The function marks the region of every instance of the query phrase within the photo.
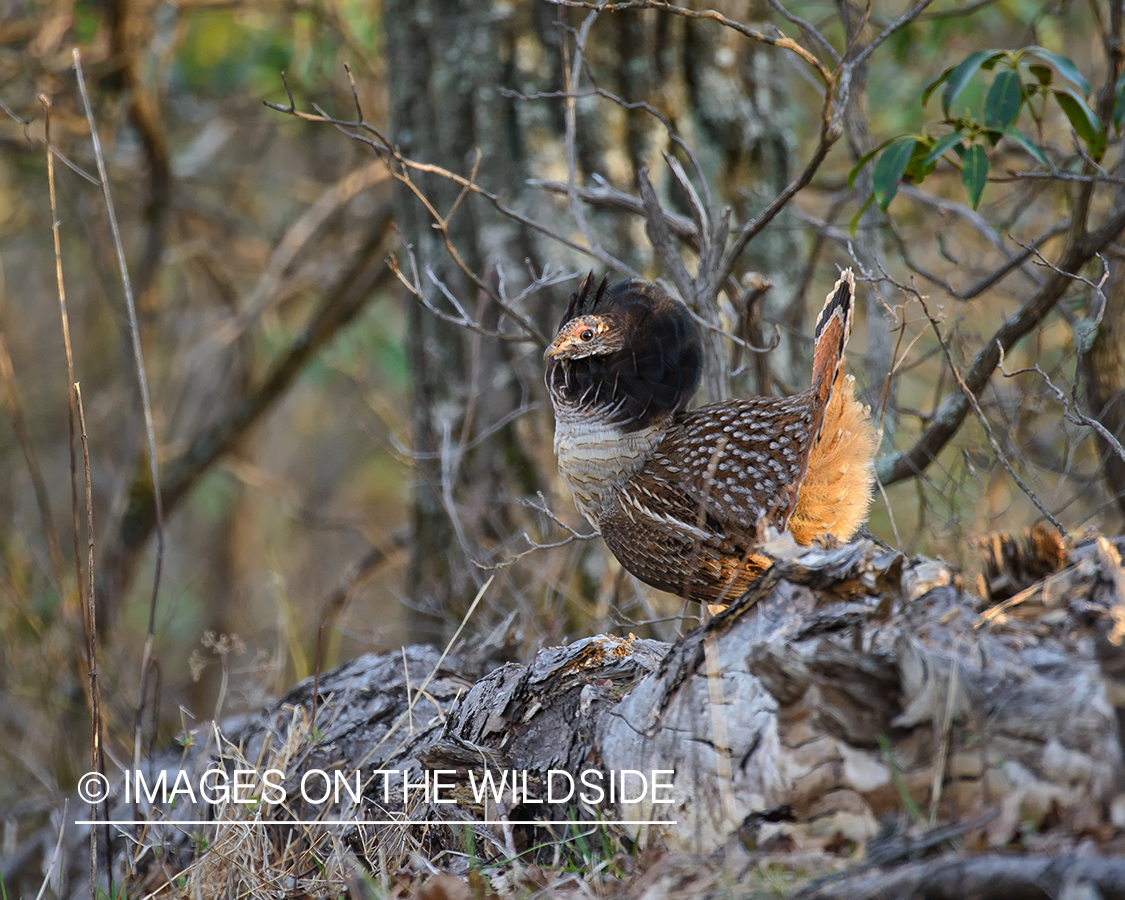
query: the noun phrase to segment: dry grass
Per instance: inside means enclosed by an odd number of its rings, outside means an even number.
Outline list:
[[[23,890],[40,882],[31,862],[50,858],[53,813],[88,768],[90,719],[82,598],[92,567],[60,562],[82,539],[77,516],[67,484],[71,382],[83,382],[96,547],[114,548],[131,493],[149,468],[119,285],[98,191],[72,166],[92,174],[95,162],[71,68],[71,45],[82,44],[129,257],[140,261],[137,336],[152,384],[155,461],[166,468],[244,399],[300,337],[324,293],[354,267],[390,185],[361,143],[260,109],[261,95],[280,99],[279,70],[333,111],[352,109],[341,63],[349,61],[369,119],[387,121],[386,73],[365,26],[332,4],[296,11],[236,4],[224,13],[185,6],[173,30],[138,15],[133,50],[160,86],[176,83],[178,93],[158,95],[172,191],[156,237],[142,130],[113,68],[117,37],[89,4],[28,1],[0,12],[0,100],[16,115],[0,116],[0,241],[0,372],[14,434],[0,436],[0,461],[9,475],[0,491],[0,718],[8,737],[0,751],[0,815],[6,826],[2,856]],[[168,522],[167,554],[148,668],[143,661],[154,562],[141,547],[127,576],[98,592],[102,740],[119,759],[165,745],[200,719],[257,709],[295,681],[365,651],[412,641],[411,590],[404,577],[412,470],[408,370],[403,348],[410,310],[389,284],[379,283],[364,313],[314,360],[265,419],[241,433],[226,456],[205,472]],[[178,871],[152,865],[161,841],[137,844],[135,857],[152,868],[142,896],[473,896],[718,896],[747,888],[781,896],[808,872],[834,864],[831,851],[759,859],[701,871],[696,860],[638,858],[592,834],[539,848],[543,866],[514,861],[503,837],[487,834],[433,860],[434,833],[412,826],[342,835],[330,827],[273,825],[235,808],[194,862]],[[1068,395],[1075,365],[1073,318],[1085,296],[1077,283],[1061,316],[1049,320],[1005,361],[1009,372],[1038,363],[1043,372],[996,377],[977,400],[996,437],[971,420],[921,478],[890,487],[873,508],[870,531],[909,552],[937,554],[972,568],[972,537],[995,530],[1020,531],[1040,513],[997,462],[993,442],[1036,497],[1073,532],[1122,530],[1125,521],[1106,495],[1091,431],[1072,422],[1044,376]],[[596,541],[568,540],[584,526],[554,475],[547,414],[535,398],[538,358],[523,359],[530,398],[513,425],[546,498],[512,514],[527,533],[473,535],[482,566],[505,564],[471,624],[471,643],[480,657],[526,658],[539,647],[603,629],[670,639],[693,624],[694,609],[637,587]],[[964,213],[959,176],[952,170],[925,185],[951,206],[941,213],[907,192],[896,202],[898,234],[920,264],[951,280],[990,269],[999,257]],[[919,303],[904,291],[894,312],[903,326],[896,372],[898,400],[886,423],[897,448],[912,444],[953,382]],[[1031,288],[1012,279],[979,304],[930,301],[960,368]],[[1067,211],[1064,194],[1022,188],[992,192],[981,213],[1024,243]],[[849,166],[842,154],[797,202],[802,214],[840,231],[852,211],[834,198]],[[233,766],[286,769],[316,734],[297,716],[266,757],[249,760],[214,736],[214,750]],[[563,173],[562,151],[536,106],[527,118],[539,177]],[[801,335],[788,335],[771,363],[779,386],[802,387]],[[41,92],[52,99],[58,194],[54,208],[47,198]],[[60,333],[52,231],[57,222],[74,341]],[[838,233],[808,276],[828,283],[849,253]],[[862,322],[848,353],[862,389],[878,396],[865,365]],[[679,85],[665,98],[690,136],[702,142]],[[134,722],[141,671],[154,678],[138,741]],[[641,240],[640,220],[613,220],[629,254]],[[556,305],[566,287],[546,287],[527,302],[535,310]],[[606,132],[624,131],[631,117],[606,101]],[[786,322],[788,297],[772,297],[767,317]],[[663,125],[645,119],[645,140],[666,144]],[[518,57],[512,63],[530,81],[541,60]],[[576,268],[590,262],[559,246],[557,258]],[[1108,190],[1094,197],[1094,216],[1103,215],[1112,201]],[[723,324],[734,329],[737,310],[724,308]],[[1047,122],[1063,146],[1065,123]],[[736,388],[752,391],[748,372]]]

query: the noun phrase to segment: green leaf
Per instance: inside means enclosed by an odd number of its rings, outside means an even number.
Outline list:
[[[996,75],[985,101],[985,121],[987,125],[1004,129],[1016,121],[1023,101],[1023,91],[1020,75],[1016,70],[1006,69]]]
[[[962,140],[962,134],[959,129],[937,140],[924,159],[924,165],[935,163],[948,151],[956,145]]]
[[[916,138],[910,137],[896,140],[885,150],[876,162],[872,176],[873,192],[875,200],[884,212],[896,193],[903,174],[913,152],[916,142]]]
[[[1048,66],[1032,64],[1028,66],[1030,72],[1038,81],[1041,85],[1046,86],[1052,82],[1053,78],[1053,70]]]
[[[955,67],[949,67],[943,71],[941,75],[926,86],[922,95],[922,104],[924,108],[930,97],[934,91],[946,81],[954,70]]]
[[[901,179],[918,185],[935,169],[936,163],[926,163],[926,157],[930,144],[928,139],[923,138],[916,141]]]
[[[983,50],[972,54],[951,70],[948,76],[942,98],[943,111],[948,115],[950,108],[960,95],[972,78],[985,62],[1002,55],[1003,51]]]
[[[1096,161],[1101,160],[1106,148],[1106,136],[1101,122],[1082,97],[1070,88],[1055,86],[1051,90],[1077,134],[1086,144],[1092,158]]]
[[[1025,53],[1038,58],[1048,63],[1054,71],[1074,84],[1079,88],[1083,97],[1087,96],[1090,92],[1090,85],[1077,66],[1071,59],[1054,53],[1038,46],[1025,47]]]
[[[850,236],[855,237],[859,222],[864,213],[874,199],[874,195],[870,194],[850,222],[849,228]]]
[[[882,146],[862,156],[849,172],[847,182],[849,190],[854,190],[855,182],[857,176],[865,164],[877,154]]]
[[[874,149],[870,151],[858,160],[849,173],[848,178],[848,186],[849,190],[854,190],[854,186],[855,180],[863,166],[891,144],[903,138],[903,136],[893,138],[889,138]]]
[[[962,182],[968,194],[970,205],[974,210],[978,207],[987,179],[989,167],[989,161],[984,147],[974,144],[964,152],[962,162]]]
[[[1037,161],[1046,168],[1049,168],[1049,164],[1045,154],[1041,148],[1025,135],[1014,127],[1009,127],[1005,132],[1005,136],[1017,143]]]

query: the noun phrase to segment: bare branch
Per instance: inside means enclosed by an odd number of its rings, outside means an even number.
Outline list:
[[[921,1],[888,26],[867,45],[855,58],[851,63],[856,67],[862,66],[869,56],[885,41],[912,21],[928,7],[934,0],[921,0]]]
[[[967,17],[982,9],[994,4],[998,0],[975,0],[962,6],[948,9],[929,12],[920,17],[919,21],[926,21]]]
[[[485,564],[475,559],[471,560],[474,565],[485,571],[496,571],[507,568],[530,555],[545,550],[558,548],[579,541],[585,541],[600,537],[600,532],[583,533],[577,531],[558,517],[549,507],[542,492],[537,492],[538,503],[525,499],[519,501],[520,505],[533,509],[545,515],[558,526],[568,533],[567,537],[559,541],[551,543],[538,543],[525,532],[521,535],[528,544],[529,548],[497,564]]]
[[[564,66],[565,88],[565,124],[564,141],[567,172],[568,201],[571,214],[587,242],[593,255],[620,271],[628,271],[629,267],[608,253],[603,247],[586,220],[577,196],[576,106],[577,102],[576,93],[585,57],[585,49],[590,29],[597,17],[596,8],[586,16],[575,37],[574,59],[570,67]],[[569,46],[564,40],[563,45],[564,54]]]
[[[477,334],[505,342],[524,343],[535,340],[534,336],[527,333],[527,329],[522,321],[516,320],[525,330],[525,334],[514,334],[485,327],[467,313],[460,302],[430,268],[426,268],[427,277],[458,313],[454,315],[437,308],[427,297],[420,280],[414,248],[399,234],[412,269],[409,277],[403,272],[394,256],[388,257],[388,267],[408,293],[412,297],[432,314],[440,319],[456,326],[465,328]],[[530,287],[536,290],[573,279],[577,274],[559,272],[551,275],[546,270],[541,278],[536,278]],[[526,290],[520,293],[520,299],[529,295],[534,290]],[[506,311],[511,307],[505,303],[502,308]]]
[[[1120,442],[1100,421],[1082,413],[1076,397],[1077,381],[1072,389],[1071,401],[1067,399],[1064,393],[1037,364],[1009,372],[1005,369],[1002,349],[1000,353],[999,369],[1005,378],[1010,378],[1027,373],[1037,373],[1055,395],[1063,409],[1065,417],[1074,424],[1091,428],[1096,431],[1125,463],[1125,449]]]
[[[86,642],[87,668],[91,714],[91,771],[98,772],[102,770],[101,720],[100,713],[100,686],[97,656],[97,621],[96,614],[94,554],[95,550],[92,487],[88,441],[80,385],[76,382],[71,386],[74,392],[80,431],[85,489],[87,544],[87,568],[88,582],[83,622]],[[96,883],[97,869],[97,825],[90,829],[91,884]],[[97,802],[91,802],[91,819],[98,821]]]
[[[792,23],[798,26],[807,37],[820,47],[826,57],[835,65],[839,63],[840,59],[839,55],[828,40],[810,23],[789,11],[781,4],[780,0],[769,0],[770,7]]]
[[[1018,311],[1006,320],[978,353],[963,378],[970,393],[979,393],[998,366],[1000,350],[1007,351],[1036,326],[1062,296],[1071,281],[1071,275],[1116,239],[1125,227],[1125,206],[1113,211],[1100,228],[1069,242],[1055,265],[1055,269],[1042,286]],[[923,472],[957,431],[969,409],[969,404],[964,392],[959,390],[946,396],[917,442],[908,450],[886,455],[878,461],[877,476],[885,486]]]
[[[639,188],[646,218],[646,231],[655,252],[664,270],[668,272],[681,296],[688,301],[694,299],[695,290],[693,281],[684,263],[672,241],[672,237],[654,189],[648,176],[648,167],[642,167],[638,174]],[[701,222],[696,222],[696,233],[702,235],[704,230]]]
[[[481,187],[472,177],[466,178],[440,166],[417,161],[404,156],[376,129],[364,121],[361,111],[355,121],[340,120],[328,115],[317,107],[317,114],[298,113],[290,95],[288,107],[263,101],[269,108],[309,121],[331,124],[347,136],[367,144],[386,159],[392,176],[407,187],[423,205],[434,220],[435,227],[442,235],[446,249],[456,265],[477,288],[486,293],[508,316],[521,325],[540,347],[546,347],[549,341],[532,322],[508,304],[465,263],[449,236],[449,214],[442,216],[410,176],[411,172],[430,174],[446,179],[463,188],[463,193],[472,193],[485,199],[502,215],[579,252],[592,256],[611,268],[633,275],[631,267],[594,246],[583,245],[535,221],[504,204],[497,195]],[[357,127],[374,137],[355,133]]]
[[[149,616],[143,654],[138,703],[134,727],[134,767],[140,769],[142,751],[141,740],[156,626],[156,612],[165,550],[163,509],[160,486],[155,429],[143,357],[137,316],[127,264],[100,142],[82,71],[79,51],[75,49],[73,53],[78,85],[86,115],[117,257],[120,275],[122,279],[128,317],[129,328],[144,420],[149,460],[149,472],[156,545],[153,580],[149,608]],[[92,602],[93,574],[91,570],[91,597],[88,602]]]
[[[826,84],[831,84],[833,80],[831,73],[815,56],[795,41],[780,34],[773,36],[757,31],[714,10],[695,10],[677,6],[662,0],[627,0],[615,3],[584,2],[584,0],[547,0],[552,4],[565,7],[585,9],[606,12],[617,12],[635,9],[654,9],[692,19],[706,19],[715,21],[753,40],[787,50],[795,54],[819,73]]]
[[[916,291],[911,291],[922,307],[924,312],[932,327],[946,358],[947,363],[963,394],[984,428],[987,439],[997,459],[1020,489],[1065,538],[1068,534],[1067,530],[1015,471],[997,440],[990,425],[973,392],[968,388],[957,367],[938,322],[930,312],[924,296]]]
[[[578,187],[578,196],[590,204],[624,211],[639,216],[647,216],[648,211],[643,200],[607,185],[596,188]],[[694,223],[688,218],[657,205],[657,209],[668,231],[696,252],[700,250],[699,234]],[[708,321],[689,308],[694,319],[702,326],[725,337],[737,347],[753,353],[766,353],[776,347],[780,337],[778,332],[768,346],[758,346]],[[556,194],[565,194],[567,189],[564,183],[556,181],[529,179],[528,183]],[[732,275],[728,277],[724,287],[732,298],[740,297],[742,293]],[[685,297],[690,298],[694,293],[688,293]]]
[[[923,267],[913,259],[908,245],[897,229],[890,225],[890,231],[898,246],[905,263],[910,269],[943,289],[951,296],[962,301],[969,301],[991,288],[1013,271],[1018,270],[1037,286],[1041,286],[1042,280],[1023,267],[1033,255],[1038,255],[1037,249],[1052,238],[1066,232],[1069,226],[1069,219],[1065,219],[1050,226],[1026,246],[1012,238],[1013,242],[1023,248],[1023,252],[1016,254],[1005,253],[1007,261],[963,290],[958,290],[947,280]]]
[[[589,187],[577,186],[576,191],[580,199],[592,205],[621,210],[639,216],[646,216],[648,212],[643,200],[609,185],[605,184],[598,187]],[[678,238],[697,250],[700,245],[699,236],[694,223],[688,217],[665,209],[659,208],[666,227]],[[528,184],[556,194],[567,194],[567,185],[562,182],[529,178]]]

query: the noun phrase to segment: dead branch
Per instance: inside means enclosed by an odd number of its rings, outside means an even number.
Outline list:
[[[1003,376],[1009,378],[1028,373],[1037,373],[1055,395],[1059,402],[1067,419],[1075,424],[1092,429],[1101,437],[1123,462],[1125,462],[1125,449],[1115,436],[1099,421],[1082,412],[1077,396],[1078,380],[1076,379],[1071,391],[1071,396],[1069,401],[1060,387],[1054,384],[1048,375],[1042,370],[1038,364],[1009,372],[1005,369],[1003,352],[1001,351],[998,366]]]
[[[75,47],[73,54],[78,86],[90,131],[90,135],[113,239],[128,317],[129,330],[144,423],[148,455],[148,487],[152,501],[153,522],[156,538],[153,580],[150,598],[148,623],[142,657],[139,696],[135,719],[133,756],[135,765],[139,767],[142,756],[142,733],[150,673],[152,668],[157,606],[164,560],[165,544],[163,506],[161,494],[154,420],[142,350],[142,344],[132,286],[101,145],[85,83],[79,50]],[[93,601],[92,533],[91,532],[90,593],[88,603]]]
[[[425,271],[428,278],[456,311],[456,316],[438,308],[428,299],[421,283],[414,248],[399,234],[410,265],[410,276],[403,272],[396,258],[392,256],[388,258],[388,267],[408,294],[436,318],[485,337],[512,343],[525,343],[535,341],[537,332],[530,332],[531,325],[522,317],[516,321],[525,329],[521,335],[485,327],[479,320],[470,316],[448,286],[427,266]],[[549,273],[546,269],[543,274],[534,278],[530,286],[521,292],[515,303],[504,302],[504,309],[508,310],[528,296],[543,288],[571,280],[576,276],[572,273]]]
[[[1048,857],[991,854],[982,856],[950,859],[944,856],[885,870],[845,876],[796,893],[793,900],[875,900],[888,897],[939,900],[1022,900],[1031,897],[1060,897],[1088,893],[1107,900],[1125,899],[1125,860],[1115,857],[1067,855]]]
[[[587,541],[599,536],[601,532],[581,533],[563,521],[550,509],[542,492],[537,492],[538,503],[529,499],[520,501],[520,505],[536,510],[551,520],[554,524],[568,533],[567,537],[559,541],[548,543],[541,543],[532,539],[526,531],[521,535],[527,544],[529,548],[495,564],[486,564],[474,559],[473,563],[480,569],[488,571],[496,571],[506,568],[535,553],[568,545],[577,541]]]
[[[393,276],[384,264],[382,249],[391,227],[390,204],[383,206],[373,218],[372,232],[336,285],[328,291],[305,329],[275,363],[261,384],[246,395],[224,418],[194,437],[187,449],[179,456],[165,464],[160,489],[166,509],[173,510],[202,475],[272,408],[320,349],[360,313],[375,292],[389,284]],[[114,588],[127,582],[156,522],[154,498],[147,478],[138,476],[129,492],[129,503],[116,527],[116,538],[106,550],[100,572],[101,592],[116,596]]]
[[[1000,350],[1008,351],[1037,325],[1061,297],[1071,282],[1071,276],[1115,240],[1125,228],[1125,206],[1111,212],[1100,228],[1070,240],[1054,264],[1055,268],[1038,291],[991,336],[974,358],[972,365],[964,375],[964,382],[971,394],[979,394],[995,370],[999,360]],[[959,389],[946,395],[923,433],[910,449],[886,455],[877,463],[877,477],[885,486],[922,473],[957,431],[970,408],[970,404],[963,392]]]
[[[76,415],[73,385],[76,381],[66,300],[65,283],[62,265],[61,242],[51,138],[51,101],[46,95],[40,93],[39,98],[44,107],[45,117],[45,142],[47,149],[48,190],[52,220],[52,230],[57,293],[67,375],[68,424],[73,550],[76,578],[77,610],[74,604],[70,604],[70,612],[76,619],[85,605],[85,589],[83,584],[81,558],[79,543],[80,539],[77,468],[78,439],[76,429]]]
[[[552,4],[565,7],[585,9],[601,12],[618,12],[630,10],[653,9],[688,18],[712,20],[753,40],[784,49],[794,54],[818,72],[826,84],[832,84],[833,77],[827,68],[811,53],[795,41],[782,35],[769,35],[753,29],[714,10],[697,10],[676,6],[664,0],[627,0],[613,3],[587,2],[583,0],[547,0]]]
[[[621,210],[637,216],[646,216],[647,210],[643,200],[607,184],[601,184],[596,187],[576,186],[575,191],[579,198],[592,205]],[[698,250],[701,242],[694,222],[686,216],[661,208],[660,212],[664,219],[665,225],[675,236],[693,249]],[[562,182],[540,179],[529,179],[528,184],[556,194],[567,194],[568,186]]]
[[[1025,269],[1025,265],[1048,240],[1066,232],[1069,228],[1069,219],[1065,219],[1048,228],[1038,236],[1019,254],[1007,254],[1007,261],[982,277],[966,288],[958,290],[949,281],[934,273],[929,271],[913,260],[907,243],[895,227],[890,229],[905,264],[910,270],[943,289],[954,298],[965,302],[975,298],[994,286],[1013,271],[1018,271],[1032,282],[1037,287],[1042,285],[1042,279]]]
[[[989,423],[974,394],[967,386],[959,371],[945,337],[941,332],[939,323],[930,312],[924,296],[913,289],[911,292],[920,304],[933,329],[939,343],[945,355],[947,364],[954,377],[985,431],[987,439],[997,459],[1024,494],[1029,497],[1040,511],[1064,537],[1068,536],[1067,529],[1044,504],[1016,472],[998,442]]]

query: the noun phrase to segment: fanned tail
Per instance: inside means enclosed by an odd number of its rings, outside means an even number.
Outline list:
[[[814,335],[812,386],[816,399],[813,428],[814,436],[818,434],[826,409],[843,364],[845,347],[851,332],[854,309],[855,284],[851,268],[844,270],[826,299],[825,303],[817,318]]]

